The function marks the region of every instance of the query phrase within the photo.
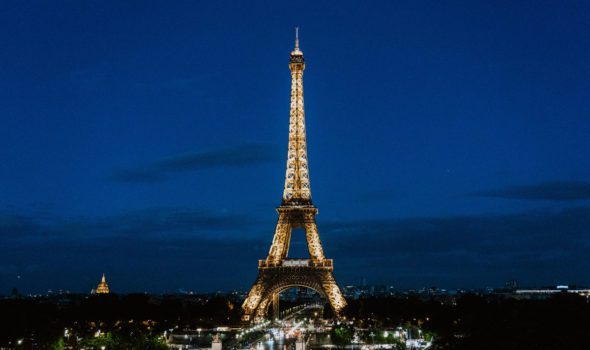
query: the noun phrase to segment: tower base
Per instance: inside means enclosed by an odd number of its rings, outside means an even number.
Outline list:
[[[259,274],[242,306],[244,313],[241,321],[250,322],[255,322],[260,321],[268,316],[269,305],[272,303],[274,296],[289,288],[296,287],[303,287],[312,289],[328,300],[329,304],[337,317],[346,305],[346,303],[333,277],[331,260],[326,260],[321,263],[314,263],[310,260],[306,260],[284,259],[280,266],[266,266],[262,260],[259,269]]]

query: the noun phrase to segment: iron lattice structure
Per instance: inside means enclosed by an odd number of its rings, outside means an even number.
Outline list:
[[[302,287],[311,288],[327,299],[336,315],[345,307],[346,303],[333,276],[333,260],[325,259],[315,219],[318,210],[312,203],[308,168],[303,91],[303,72],[305,68],[304,57],[299,48],[299,40],[296,32],[295,50],[291,52],[289,66],[292,78],[291,89],[288,155],[284,191],[281,205],[277,209],[279,216],[273,240],[267,259],[259,261],[258,276],[242,306],[244,312],[243,321],[259,320],[266,317],[270,303],[278,303],[278,294],[285,289],[293,287]],[[310,259],[288,259],[289,247],[293,228],[304,228],[310,257]]]

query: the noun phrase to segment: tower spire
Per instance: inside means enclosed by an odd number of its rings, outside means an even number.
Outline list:
[[[295,45],[294,49],[291,53],[291,61],[293,61],[293,59],[303,62],[303,54],[300,49],[299,44],[299,27],[295,27]]]

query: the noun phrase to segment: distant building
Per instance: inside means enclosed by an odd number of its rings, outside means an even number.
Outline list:
[[[505,282],[505,288],[512,291],[516,291],[518,288],[518,284],[517,280],[513,279],[514,280],[509,280]]]
[[[95,290],[92,290],[92,294],[109,294],[110,292],[108,285],[106,282],[106,278],[104,273],[103,273],[101,281]]]
[[[590,289],[586,288],[582,288],[569,286],[565,285],[559,285],[554,287],[549,287],[537,289],[519,289],[514,292],[514,297],[521,299],[542,299],[547,298],[553,295],[560,294],[568,294],[566,293],[577,294],[589,298],[590,298]]]

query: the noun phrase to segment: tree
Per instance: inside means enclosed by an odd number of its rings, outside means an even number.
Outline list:
[[[63,338],[60,337],[51,347],[52,350],[64,350],[64,342]]]
[[[332,342],[336,345],[343,345],[350,344],[353,338],[354,334],[354,330],[352,327],[341,325],[342,326],[335,327],[332,329],[331,334]]]

